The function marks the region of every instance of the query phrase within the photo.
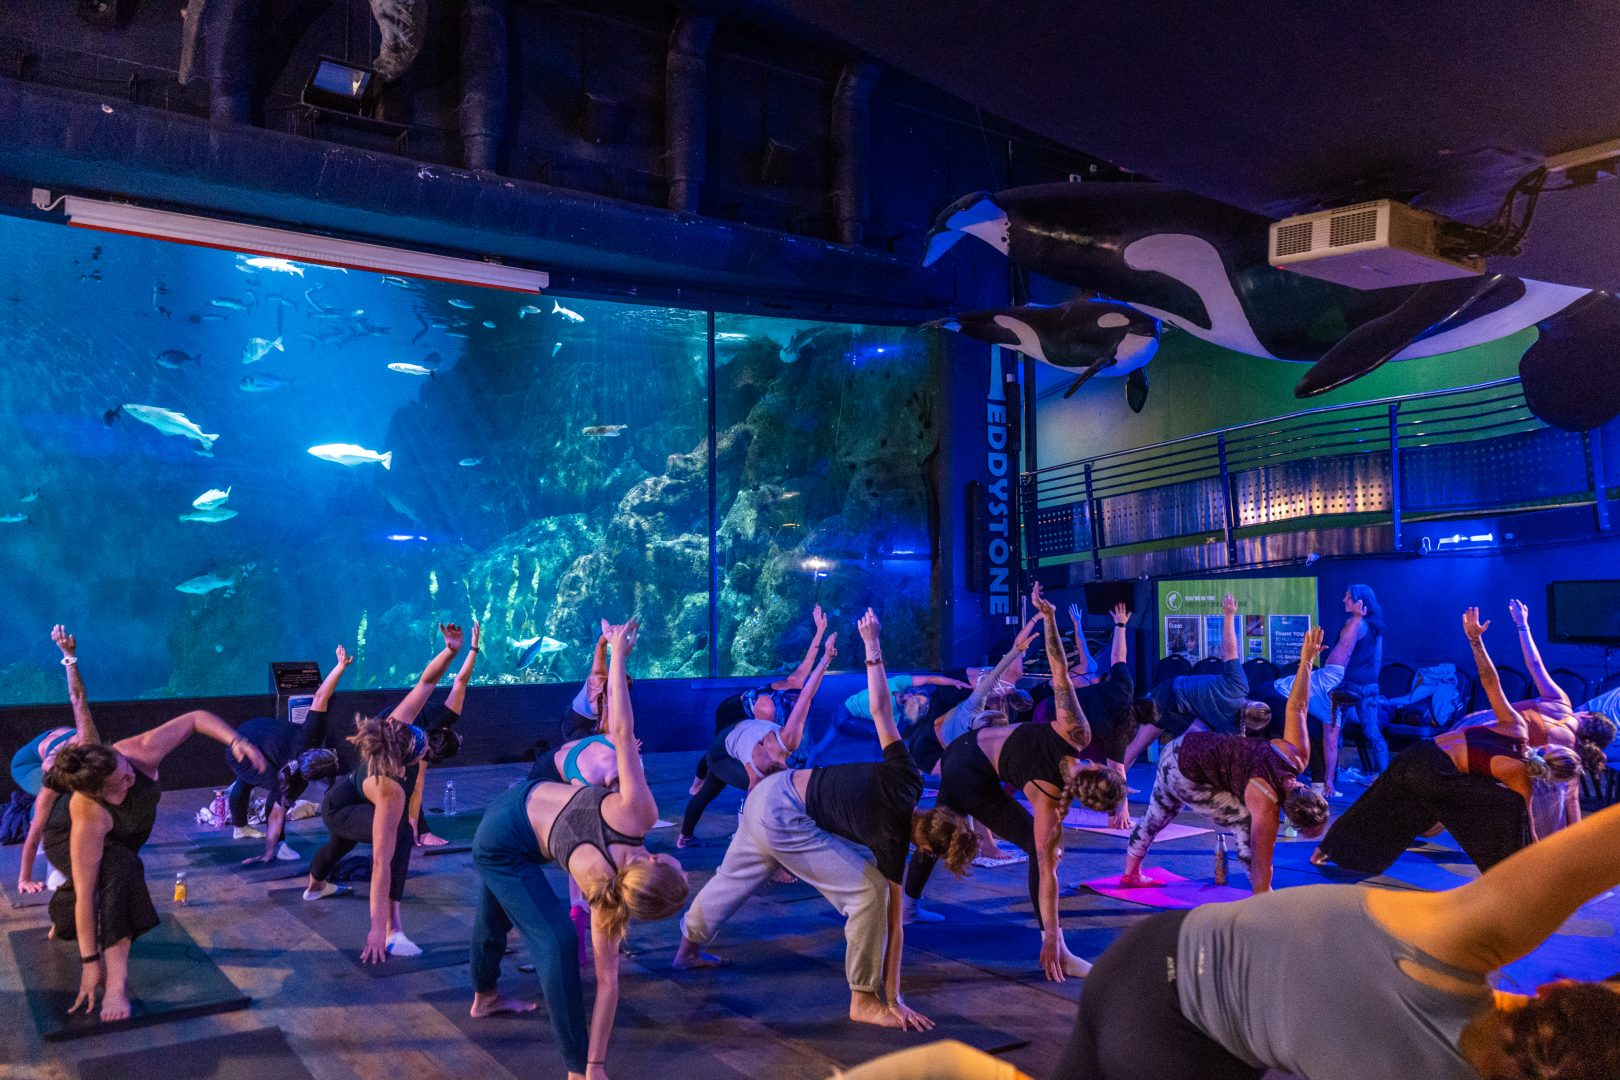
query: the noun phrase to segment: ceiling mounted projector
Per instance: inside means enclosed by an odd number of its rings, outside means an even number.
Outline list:
[[[1446,257],[1439,250],[1448,223],[1440,217],[1387,199],[1283,219],[1270,225],[1269,262],[1277,268],[1363,290],[1416,285],[1435,281],[1479,275],[1483,270],[1483,259]]]

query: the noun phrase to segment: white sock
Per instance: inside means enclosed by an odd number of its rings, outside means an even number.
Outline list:
[[[59,870],[52,865],[47,873],[46,883],[47,889],[54,891],[58,889],[68,881],[67,877]]]
[[[396,931],[387,936],[386,950],[389,955],[404,957],[413,957],[422,955],[423,950],[408,939],[402,931]]]
[[[301,857],[297,852],[284,842],[279,845],[275,858],[280,861],[298,861]]]
[[[306,888],[303,894],[304,900],[315,900],[332,896],[341,891],[338,886],[330,882],[326,882],[318,889]]]

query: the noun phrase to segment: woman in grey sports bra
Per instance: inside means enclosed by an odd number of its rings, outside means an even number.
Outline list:
[[[534,961],[551,1022],[570,1076],[603,1079],[618,997],[619,942],[631,917],[654,921],[678,913],[688,894],[687,876],[671,855],[649,853],[643,837],[658,819],[658,809],[647,782],[636,743],[626,668],[639,625],[634,621],[609,628],[608,714],[620,781],[618,791],[538,780],[519,784],[498,797],[486,811],[474,838],[473,859],[482,881],[471,945],[471,963],[475,993],[470,1014],[477,1019],[499,1012],[532,1012],[535,1004],[501,995],[496,989],[507,936],[514,927],[523,934]],[[597,996],[587,1028],[577,957],[579,938],[563,900],[553,892],[541,869],[546,861],[556,861],[589,901]]]

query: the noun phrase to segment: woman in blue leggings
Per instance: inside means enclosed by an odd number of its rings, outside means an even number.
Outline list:
[[[608,683],[610,734],[619,763],[619,790],[534,780],[509,789],[491,803],[474,837],[473,858],[482,882],[471,943],[471,964],[475,991],[470,1015],[478,1019],[499,1012],[531,1012],[536,1005],[499,994],[497,986],[507,935],[516,927],[528,945],[570,1080],[602,1080],[618,1000],[618,943],[631,916],[651,921],[679,912],[688,894],[687,876],[671,856],[647,852],[643,834],[657,821],[657,806],[646,780],[635,739],[625,666],[638,627],[635,621],[608,630],[611,655]],[[542,867],[549,860],[564,868],[589,901],[597,994],[588,1029],[576,955],[579,941],[565,904],[546,881]]]

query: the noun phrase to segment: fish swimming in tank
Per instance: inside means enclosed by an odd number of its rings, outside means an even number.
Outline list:
[[[26,524],[30,523],[30,517],[27,513],[10,512],[0,516],[0,524]]]
[[[521,320],[531,315],[540,315],[544,313],[542,309],[533,305],[524,305],[519,310],[518,317]]]
[[[394,362],[386,365],[388,370],[409,375],[434,377],[436,373],[434,369],[423,365],[406,362]]]
[[[551,353],[551,357],[555,358],[561,350],[563,342],[558,342],[554,343]]]
[[[104,412],[104,423],[109,427],[122,415],[144,423],[164,434],[181,436],[194,441],[200,446],[199,453],[211,456],[213,445],[221,435],[204,433],[199,426],[181,413],[159,407],[139,404],[122,404]]]
[[[239,515],[237,511],[222,506],[205,509],[201,509],[178,515],[178,521],[183,522],[208,523],[219,523],[231,519]]]
[[[238,385],[241,390],[247,392],[268,392],[290,385],[290,380],[267,373],[260,373],[245,376]]]
[[[483,463],[483,457],[468,457],[460,460],[458,463],[461,467],[473,468]]]
[[[39,498],[41,493],[41,489],[37,488],[28,494],[20,498],[19,502],[23,504],[28,504],[36,502]]]
[[[246,258],[239,257],[240,261],[239,268],[246,267],[258,270],[265,270],[303,277],[305,272],[303,267],[283,258],[263,256]]]
[[[178,349],[168,349],[157,354],[156,361],[159,366],[171,370],[177,370],[186,364],[201,365],[201,353],[193,355]]]
[[[206,510],[221,506],[228,500],[233,489],[229,488],[222,490],[215,488],[207,491],[192,501],[193,508],[200,510]]]
[[[628,424],[607,424],[605,425],[592,425],[581,428],[581,435],[596,438],[620,437],[622,432],[628,428]]]
[[[308,449],[308,453],[323,460],[351,467],[363,464],[377,463],[387,470],[391,470],[392,452],[379,453],[354,444],[334,443],[317,445]]]
[[[229,297],[215,297],[210,302],[212,306],[231,311],[241,312],[247,310],[248,306],[246,303]]]
[[[484,328],[493,330],[497,328],[497,324],[494,322],[486,319],[482,324]]]
[[[516,665],[519,670],[529,667],[539,656],[565,651],[568,647],[567,643],[548,636],[539,636],[523,640],[508,639],[509,644],[519,651]]]
[[[264,359],[270,351],[277,351],[285,353],[282,337],[278,336],[272,340],[259,337],[250,338],[243,350],[241,362],[245,365],[255,363]]]
[[[175,590],[191,595],[204,596],[223,588],[228,596],[233,595],[236,582],[234,577],[220,577],[212,571],[190,579],[177,585]]]
[[[576,324],[584,323],[585,319],[582,315],[563,306],[558,302],[554,300],[554,306],[551,313],[555,315],[559,315],[568,322]]]
[[[451,306],[463,310],[471,310],[476,306],[472,303],[459,299],[450,299],[447,303]]]

